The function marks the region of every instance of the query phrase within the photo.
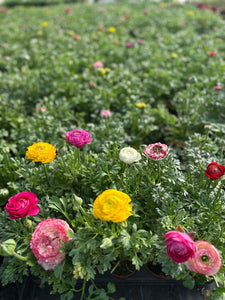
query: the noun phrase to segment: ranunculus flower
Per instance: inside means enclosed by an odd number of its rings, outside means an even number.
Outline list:
[[[213,57],[216,56],[216,52],[208,52],[208,55]]]
[[[215,85],[217,86],[214,86],[214,90],[219,90],[223,89],[223,86],[219,85]]]
[[[195,255],[193,258],[189,258],[185,263],[188,269],[194,272],[205,275],[212,276],[218,273],[222,265],[220,256],[218,251],[214,246],[209,243],[205,241],[196,241],[194,244],[196,250]]]
[[[182,232],[176,231],[168,231],[167,233],[162,236],[166,237],[164,242],[168,243],[167,244],[167,255],[173,260],[177,263],[182,263],[195,256],[195,251],[194,242],[190,237],[188,234]]]
[[[101,117],[103,118],[107,118],[111,116],[111,114],[110,110],[102,110],[100,114]]]
[[[101,194],[95,199],[93,207],[93,214],[95,218],[107,221],[117,222],[121,222],[126,220],[131,214],[132,210],[132,205],[129,204],[131,201],[130,197],[126,194],[122,192],[112,189],[108,189]]]
[[[39,111],[40,110],[44,112],[46,111],[46,108],[44,107],[36,107],[36,111]]]
[[[126,42],[126,46],[127,48],[131,48],[133,46],[131,42]]]
[[[73,10],[70,8],[66,8],[65,11],[65,13],[69,13]]]
[[[111,33],[115,33],[116,32],[116,28],[114,27],[110,27],[109,29],[108,27],[108,32]]]
[[[23,218],[27,216],[28,215],[35,215],[39,213],[39,209],[37,205],[38,203],[38,199],[35,193],[29,192],[24,191],[17,194],[9,199],[7,204],[5,208],[8,213],[10,218],[13,219]]]
[[[144,14],[149,14],[150,12],[150,10],[146,9],[144,10]]]
[[[54,160],[56,156],[56,148],[52,145],[47,143],[39,142],[28,147],[28,149],[26,152],[26,156],[28,159],[32,159],[32,162],[51,163],[50,162]]]
[[[93,66],[95,68],[103,68],[104,66],[103,62],[99,61],[98,61],[94,63]]]
[[[140,44],[144,44],[144,40],[143,39],[139,39],[138,42]]]
[[[79,148],[81,148],[86,144],[90,143],[91,142],[91,138],[90,133],[84,130],[80,129],[76,130],[74,130],[66,132],[65,134],[66,138],[69,143],[69,144],[74,145]]]
[[[120,160],[127,164],[131,164],[140,160],[141,158],[141,157],[140,153],[135,150],[134,148],[130,147],[126,147],[122,149],[121,148],[119,155]]]
[[[72,230],[69,226],[64,220],[58,219],[47,219],[40,222],[36,227],[33,233],[31,238],[30,245],[31,250],[37,259],[39,264],[46,270],[53,270],[55,266],[61,263],[64,259],[66,254],[60,251],[60,247],[62,247],[62,241],[67,242],[71,239],[67,235],[67,231]]]
[[[205,173],[209,178],[213,180],[218,179],[222,176],[224,175],[225,171],[225,167],[223,165],[219,165],[215,162],[213,162],[209,164],[206,171],[205,172]]]
[[[159,142],[157,143],[151,144],[149,145],[144,149],[144,153],[152,159],[155,160],[164,159],[167,154],[167,146],[166,144],[162,144]]]

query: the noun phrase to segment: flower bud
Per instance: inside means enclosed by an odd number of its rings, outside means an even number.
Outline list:
[[[78,210],[81,206],[83,201],[82,198],[78,197],[79,196],[74,195],[74,204],[73,208],[74,210]]]
[[[0,244],[0,255],[3,256],[9,256],[13,255],[14,251],[16,247],[16,243],[13,239],[9,239],[4,242]]]
[[[3,188],[1,189],[0,190],[0,198],[4,198],[8,196],[9,194],[9,193],[8,189],[4,188]]]
[[[101,243],[100,248],[105,249],[106,249],[112,246],[112,240],[109,238],[104,238],[102,241],[102,245]]]
[[[28,219],[26,219],[26,224],[28,228],[31,228],[32,226],[32,221]]]

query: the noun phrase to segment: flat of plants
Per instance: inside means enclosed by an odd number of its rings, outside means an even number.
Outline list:
[[[63,300],[80,299],[117,300],[131,299],[129,295],[122,295],[115,289],[123,282],[137,282],[139,296],[147,292],[147,282],[153,286],[152,295],[164,285],[176,288],[170,293],[182,300],[181,291],[184,286],[187,293],[198,290],[199,299],[221,299],[225,297],[224,281],[225,241],[224,195],[225,167],[224,145],[225,123],[225,21],[220,12],[177,3],[161,3],[121,1],[110,3],[81,3],[44,6],[0,6],[0,168],[0,254],[2,258],[0,268],[2,291],[13,284],[20,289],[11,291],[18,295],[22,295],[21,285],[32,300],[39,286],[49,286],[48,292]],[[147,278],[147,271],[156,273],[157,279]]]

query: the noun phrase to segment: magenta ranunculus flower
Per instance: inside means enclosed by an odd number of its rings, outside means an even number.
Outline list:
[[[99,61],[96,61],[93,65],[94,68],[103,68],[104,66],[103,62]]]
[[[182,263],[186,261],[190,258],[194,258],[195,254],[195,251],[194,242],[188,234],[182,232],[176,231],[168,231],[167,233],[162,236],[166,237],[164,242],[168,243],[167,244],[167,255],[177,263]]]
[[[102,110],[100,114],[101,117],[103,118],[107,118],[111,116],[111,114],[110,110]]]
[[[196,241],[194,244],[196,250],[194,258],[189,258],[187,262],[185,262],[185,264],[189,270],[190,270],[197,273],[205,275],[212,276],[218,273],[219,272],[222,265],[220,256],[218,251],[214,246],[209,243],[205,241]]]
[[[66,132],[65,134],[66,138],[69,143],[69,144],[74,145],[79,148],[81,148],[86,144],[90,143],[91,142],[91,138],[90,133],[84,130],[80,129],[76,130],[74,130]]]
[[[151,144],[147,146],[144,150],[144,153],[152,159],[155,160],[164,159],[167,154],[167,146],[166,144],[162,144],[158,142],[158,143]]]
[[[17,219],[26,217],[28,215],[35,215],[39,213],[39,209],[37,205],[38,203],[38,199],[35,193],[29,192],[24,191],[17,194],[9,199],[7,204],[5,208],[8,213],[10,218],[13,219]]]
[[[64,259],[66,254],[60,251],[60,247],[62,247],[62,241],[67,242],[71,239],[67,235],[68,230],[72,230],[69,226],[66,221],[59,219],[52,218],[54,219],[47,219],[40,222],[36,227],[33,233],[31,238],[30,245],[31,250],[37,259],[39,264],[46,270],[53,270],[55,266],[61,263]]]

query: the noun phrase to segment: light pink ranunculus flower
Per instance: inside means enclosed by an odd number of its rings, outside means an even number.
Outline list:
[[[66,132],[65,134],[66,138],[69,143],[70,144],[75,146],[79,148],[81,148],[86,144],[90,143],[91,142],[91,138],[90,133],[84,130],[80,129],[76,130],[74,130]]]
[[[143,39],[139,39],[138,42],[140,44],[144,44],[144,40]]]
[[[17,193],[17,194],[9,199],[7,204],[5,208],[8,213],[10,218],[13,219],[17,219],[26,217],[28,215],[35,215],[39,213],[39,209],[37,205],[38,204],[38,200],[37,195],[31,192],[27,192],[25,191],[23,192]]]
[[[182,263],[186,261],[190,258],[194,258],[195,254],[195,251],[194,242],[188,234],[182,232],[176,231],[169,231],[162,237],[166,237],[164,242],[168,243],[167,244],[167,255],[173,260],[177,263]]]
[[[103,68],[104,67],[104,63],[100,61],[98,61],[94,63],[93,66],[95,68]]]
[[[167,146],[166,144],[162,144],[158,142],[158,143],[151,144],[149,145],[144,149],[144,153],[149,157],[154,160],[164,159],[167,154]]]
[[[205,241],[197,241],[194,243],[195,249],[196,249],[194,258],[189,258],[185,263],[188,269],[192,271],[197,273],[202,274],[209,276],[213,276],[219,272],[222,265],[220,255],[218,251],[214,246],[209,243]]]
[[[58,219],[52,218],[54,219],[47,219],[40,222],[36,227],[33,233],[31,238],[30,245],[31,250],[37,259],[39,264],[46,270],[53,270],[55,266],[61,263],[64,259],[66,254],[60,251],[60,247],[63,247],[62,242],[63,240],[66,244],[70,239],[67,235],[67,231],[72,230],[69,226],[64,220]]]
[[[44,107],[38,107],[37,106],[36,111],[40,111],[40,110],[44,112],[46,111],[46,108]]]
[[[101,117],[103,118],[107,118],[111,116],[111,114],[110,110],[102,110],[100,114]]]

